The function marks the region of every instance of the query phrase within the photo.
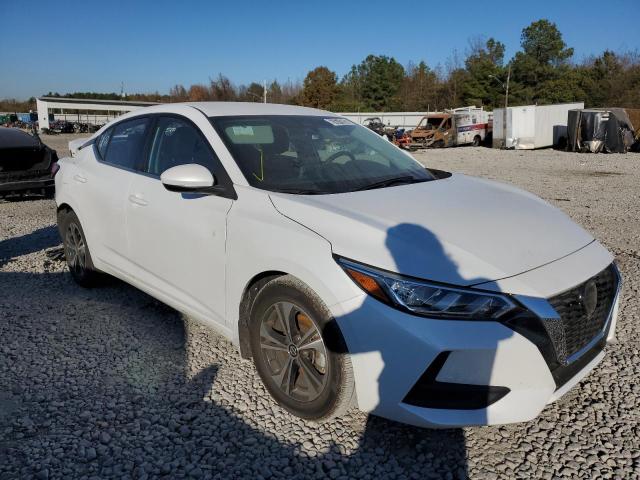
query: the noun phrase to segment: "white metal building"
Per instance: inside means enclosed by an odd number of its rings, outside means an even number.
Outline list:
[[[571,103],[537,106],[535,105],[507,107],[506,124],[506,143],[504,139],[504,108],[495,108],[493,114],[493,147],[498,148],[531,149],[550,147],[558,144],[559,139],[567,136],[567,123],[569,110],[585,108],[583,102]]]
[[[113,118],[122,114],[139,108],[156,104],[155,102],[123,101],[68,98],[58,97],[42,97],[36,99],[39,127],[40,132],[44,128],[49,128],[50,114],[52,114],[52,110],[61,110],[61,114],[56,114],[54,118],[93,124],[100,123],[105,123]],[[94,112],[105,112],[101,115]]]
[[[435,112],[363,112],[349,112],[345,113],[337,113],[358,124],[362,125],[366,119],[377,117],[381,119],[383,124],[394,127],[398,127],[408,129],[412,129],[416,127],[422,118],[429,113],[437,113]]]

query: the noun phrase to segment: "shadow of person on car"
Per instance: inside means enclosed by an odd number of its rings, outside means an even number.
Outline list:
[[[434,354],[420,351],[420,344],[399,346],[383,337],[371,337],[367,348],[353,348],[354,368],[358,368],[358,356],[369,355],[374,359],[376,398],[361,438],[354,445],[352,432],[361,429],[363,417],[357,413],[320,425],[311,425],[286,413],[269,398],[251,365],[243,362],[228,342],[140,291],[121,282],[110,282],[106,287],[88,290],[76,286],[68,273],[30,273],[0,272],[3,300],[0,306],[0,439],[0,478],[65,478],[99,476],[103,478],[269,478],[277,476],[350,478],[386,475],[411,478],[446,477],[463,478],[468,475],[463,430],[427,430],[397,423],[374,416],[388,402],[396,401],[417,378],[408,379],[396,365],[400,355],[410,355],[427,368]],[[416,240],[436,258],[447,257],[438,239],[420,226],[400,225],[389,231],[387,247],[395,259],[398,271],[407,271],[410,259],[404,238]],[[353,323],[361,337],[368,337],[367,321],[388,321],[384,318],[362,318],[357,308],[337,319],[340,325]],[[490,367],[485,362],[473,376],[481,383],[490,378]],[[360,403],[366,405],[368,392],[358,391]],[[452,261],[441,266],[456,269]],[[367,296],[364,302],[378,302]]]
[[[487,409],[477,407],[491,402],[487,392],[474,386],[491,386],[495,352],[498,344],[511,336],[506,329],[471,320],[427,320],[411,314],[401,318],[384,314],[389,308],[368,294],[348,312],[335,319],[346,339],[356,379],[356,392],[359,408],[370,413],[359,449],[349,460],[366,459],[368,451],[382,445],[382,437],[391,430],[397,431],[395,438],[412,437],[407,448],[415,448],[416,454],[431,460],[432,469],[429,474],[467,478],[468,470],[464,431],[458,425],[472,424],[483,425],[492,420]],[[437,236],[422,226],[404,223],[388,229],[385,245],[395,264],[393,271],[423,279],[447,279],[446,284],[461,286],[479,284],[490,280],[485,278],[465,278]],[[380,418],[392,412],[409,424],[431,425],[439,430],[422,429]],[[449,360],[460,363],[447,369]],[[336,326],[330,323],[328,329]]]

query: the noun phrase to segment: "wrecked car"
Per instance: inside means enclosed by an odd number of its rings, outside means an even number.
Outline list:
[[[638,113],[635,109],[611,108],[609,109],[577,109],[568,111],[567,141],[568,150],[577,152],[604,153],[625,153],[630,150],[636,150],[640,142],[637,130],[640,125],[635,126],[631,119],[632,116],[637,124]]]
[[[379,117],[372,117],[364,120],[364,126],[368,128],[376,133],[381,136],[386,135],[386,127],[382,121]]]
[[[56,163],[58,159],[56,151],[44,145],[38,137],[30,135],[20,129],[0,127],[0,198],[16,194],[41,194],[47,196],[52,196],[54,189],[53,170],[57,167]]]

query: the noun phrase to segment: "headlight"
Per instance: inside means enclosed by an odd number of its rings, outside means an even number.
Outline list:
[[[411,279],[392,273],[361,265],[345,259],[338,259],[338,262],[346,272],[363,290],[377,299],[394,307],[419,315],[434,318],[489,320],[497,319],[518,308],[516,304],[506,296],[477,291],[469,289],[450,287],[424,281]]]

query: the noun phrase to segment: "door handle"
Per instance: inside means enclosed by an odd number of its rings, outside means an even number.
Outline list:
[[[73,177],[77,182],[82,183],[86,183],[87,181],[88,180],[84,177],[78,174],[77,174]]]
[[[130,202],[131,203],[140,206],[144,206],[148,205],[148,202],[143,198],[139,195],[131,194],[128,198]]]

